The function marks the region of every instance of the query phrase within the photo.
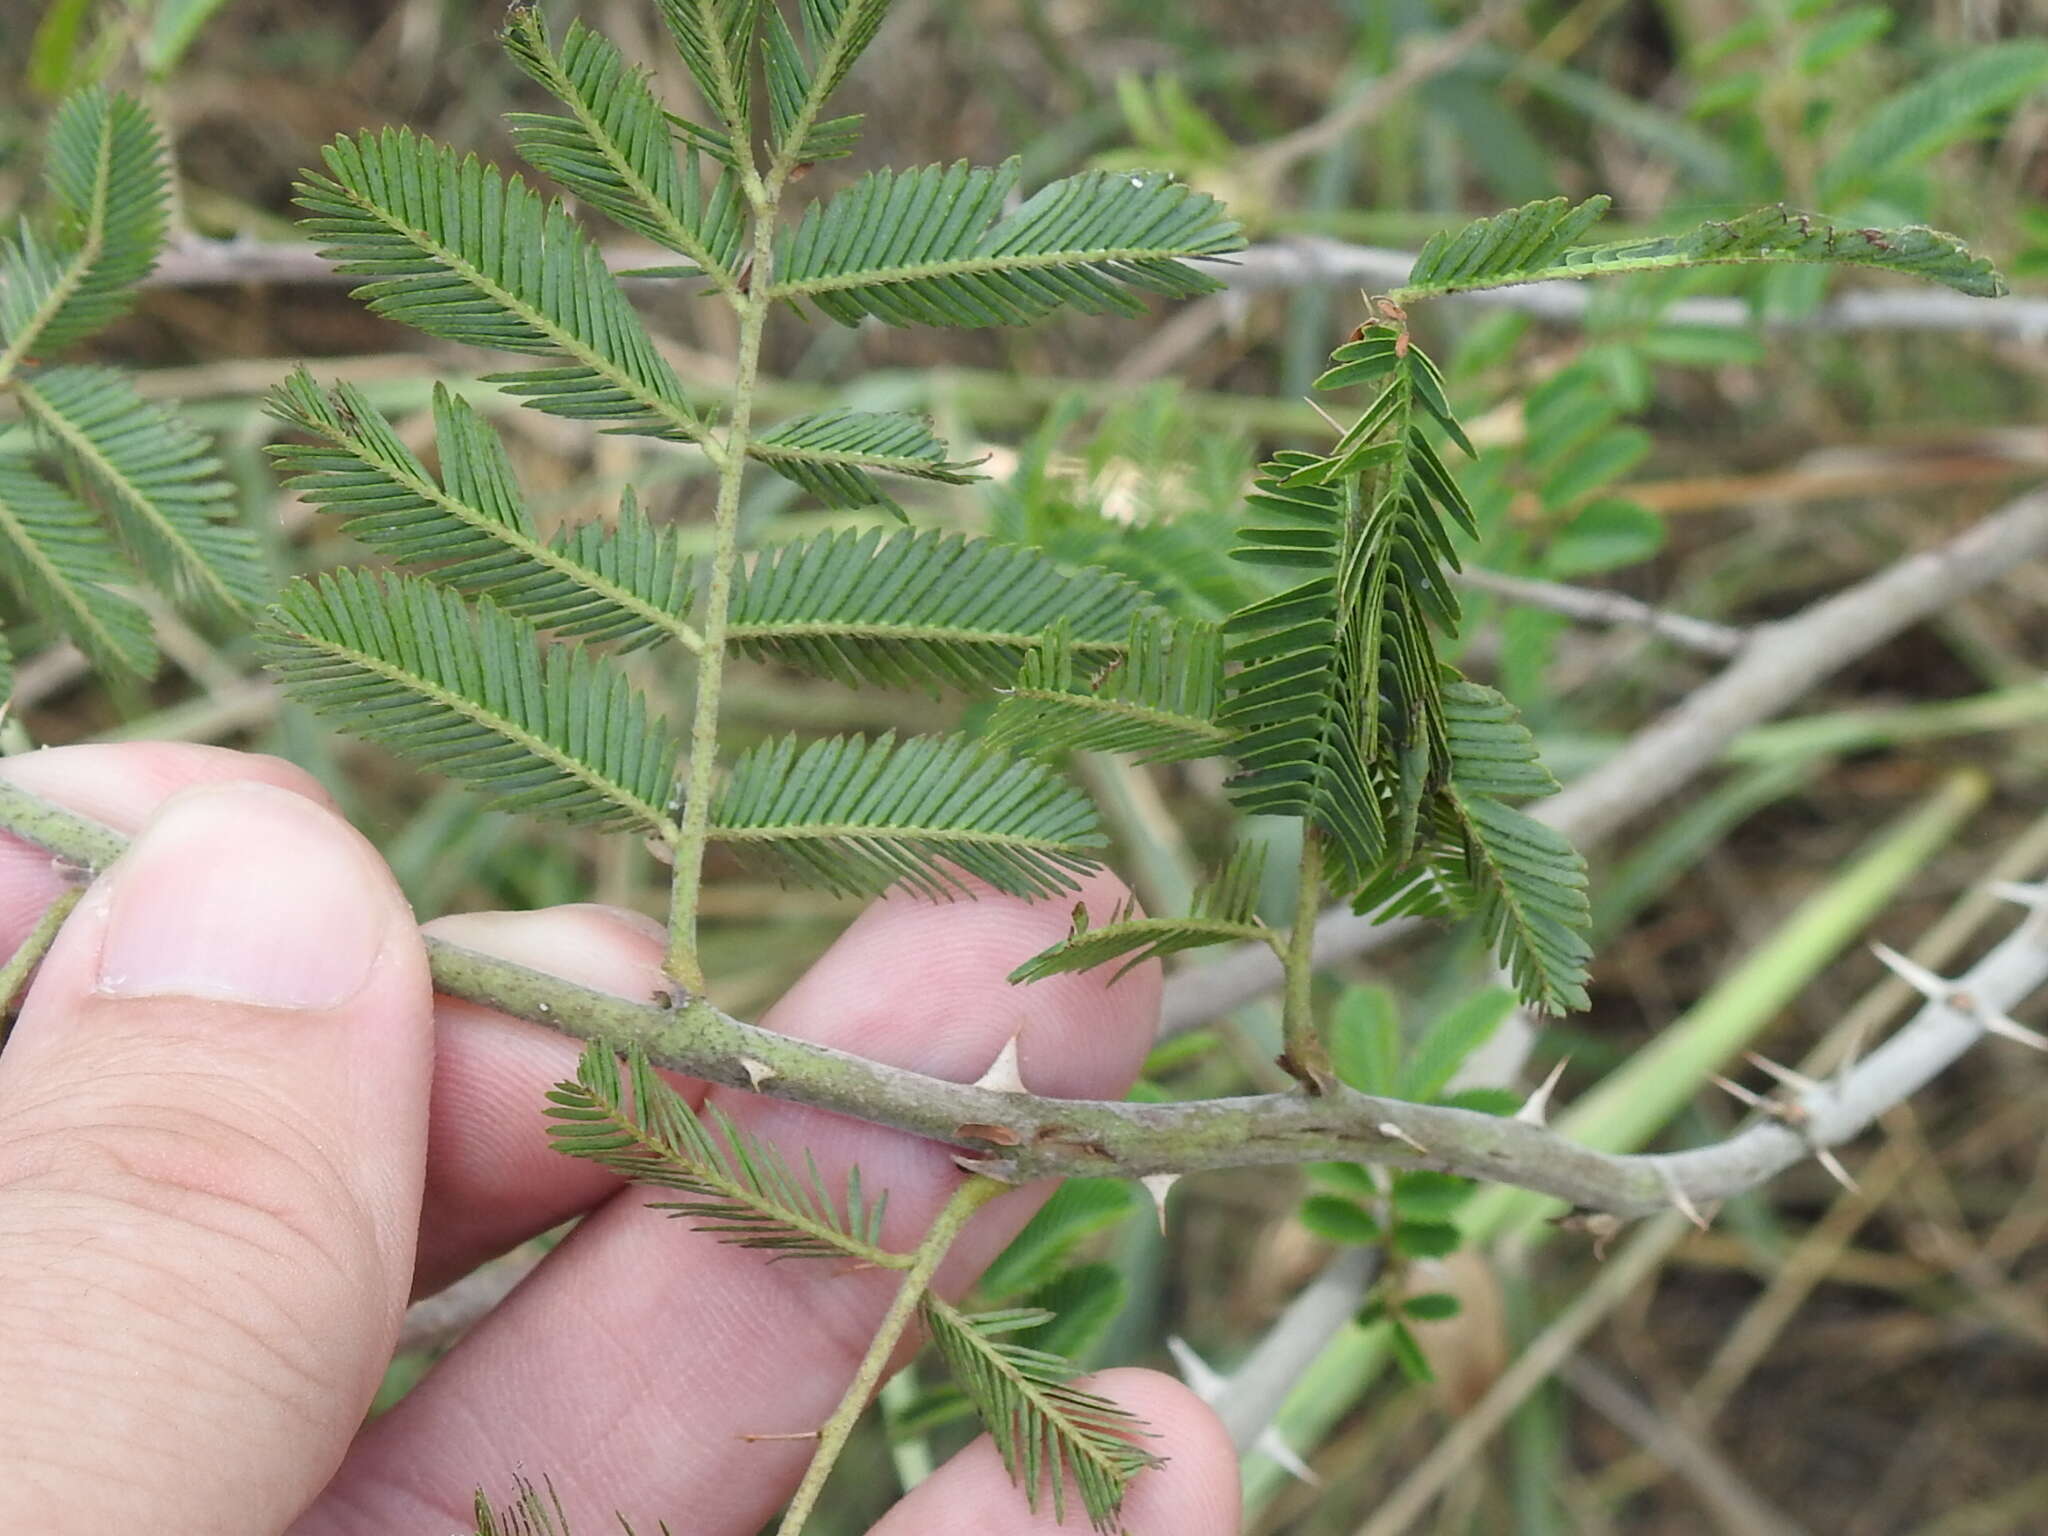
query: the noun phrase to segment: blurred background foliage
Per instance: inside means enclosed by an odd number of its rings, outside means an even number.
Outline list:
[[[1404,250],[1480,211],[1558,193],[1615,195],[1607,239],[1782,201],[1872,225],[1930,221],[1995,257],[2026,304],[2048,283],[2048,4],[2041,0],[1558,0],[1554,1],[902,0],[847,92],[868,123],[862,154],[812,174],[824,191],[868,166],[1022,154],[1027,184],[1094,164],[1164,166],[1228,200],[1256,243],[1311,237]],[[1890,1120],[1854,1195],[1807,1166],[1677,1242],[1454,1485],[1429,1530],[2015,1534],[2048,1529],[2040,1427],[2048,1396],[2048,1075],[2037,1062],[1980,1052]],[[1599,286],[1575,322],[1446,302],[1418,317],[1482,454],[1464,473],[1483,531],[1471,563],[1501,575],[1599,585],[1731,627],[1770,621],[1970,524],[2048,465],[2043,330],[1801,329],[1844,278],[1792,268],[1646,276]],[[2048,856],[2047,572],[2033,567],[1865,657],[1593,862],[1600,944],[1591,1011],[1543,1031],[1532,1073],[1569,1058],[1560,1100],[1575,1101],[1649,1043],[1704,1031],[1793,1060],[1858,1005],[1897,1007],[1834,900],[1902,948],[1938,922],[1961,960],[1996,934],[1966,894],[1991,872],[2034,873]],[[1365,310],[1355,288],[1325,283],[1228,292],[1139,323],[1070,317],[1024,334],[773,327],[768,401],[917,409],[986,463],[979,487],[912,487],[912,516],[1115,566],[1190,612],[1223,613],[1255,578],[1223,555],[1252,466],[1271,449],[1328,441],[1305,388]],[[1066,1306],[1055,1347],[1163,1361],[1171,1334],[1222,1368],[1243,1357],[1344,1242],[1394,1237],[1402,1286],[1463,1302],[1408,1307],[1411,1386],[1364,1351],[1302,1367],[1323,1405],[1287,1421],[1320,1491],[1249,1458],[1251,1530],[1349,1533],[1598,1271],[1583,1242],[1545,1242],[1505,1204],[1464,1229],[1523,1243],[1443,1257],[1460,1191],[1332,1169],[1314,1187],[1284,1170],[1207,1176],[1177,1191],[1167,1237],[1122,1186],[1078,1183],[988,1283],[992,1301],[1056,1295]],[[289,241],[291,182],[333,134],[401,121],[511,166],[504,111],[533,107],[534,90],[496,47],[497,7],[441,0],[0,0],[0,209],[28,194],[38,138],[63,91],[97,80],[140,92],[174,145],[176,226],[211,240]],[[383,323],[323,282],[158,285],[95,350],[212,434],[275,570],[315,570],[359,557],[274,484],[260,397],[298,361],[357,384],[428,452],[432,384],[457,381],[500,422],[535,503],[560,518],[603,516],[630,482],[647,506],[689,525],[708,505],[704,467],[688,451],[517,411],[474,380],[488,360]],[[281,710],[235,626],[153,607],[165,669],[149,686],[105,684],[15,609],[16,730],[41,743],[165,736],[277,751],[313,767],[385,849],[421,913],[595,899],[659,911],[663,875],[631,845],[528,829]],[[1712,673],[1715,661],[1629,626],[1591,627],[1478,590],[1463,665],[1515,698],[1566,780]],[[1444,1090],[1430,1062],[1504,1013],[1472,936],[1452,933],[1349,968],[1337,1042],[1360,1078]],[[1154,910],[1175,907],[1231,838],[1214,764],[1131,768],[1095,758],[1075,764],[1118,836],[1118,865]],[[715,869],[706,960],[734,1012],[759,1011],[833,935],[851,906]],[[842,690],[747,665],[727,706],[736,731],[932,729],[993,702]],[[855,1532],[958,1431],[954,1404],[909,1385],[846,1468],[832,1530]],[[1274,1019],[1258,1007],[1160,1048],[1143,1091],[1181,1097],[1271,1084]],[[683,378],[717,391],[732,341],[724,308],[640,287]],[[1582,1127],[1611,1143],[1681,1145],[1725,1134],[1739,1107],[1694,1096],[1703,1062],[1659,1111]],[[689,83],[644,0],[588,0],[578,8],[686,103]],[[825,520],[780,479],[751,485],[746,537],[766,545]],[[1674,304],[1733,294],[1774,329],[1697,323]],[[1386,1337],[1384,1293],[1356,1334]]]

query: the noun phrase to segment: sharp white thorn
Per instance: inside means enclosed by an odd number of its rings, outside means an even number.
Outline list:
[[[1776,1107],[1771,1100],[1736,1082],[1718,1075],[1710,1078],[1714,1084],[1749,1107],[1767,1114],[1773,1113]]]
[[[1177,1335],[1169,1335],[1166,1341],[1169,1351],[1187,1386],[1205,1403],[1215,1404],[1227,1389],[1228,1381],[1196,1353],[1186,1341]]]
[[[1821,1166],[1846,1189],[1853,1193],[1860,1193],[1860,1187],[1831,1149],[1823,1147],[1814,1149],[1814,1156]]]
[[[1753,1052],[1745,1052],[1745,1057],[1756,1067],[1782,1084],[1801,1093],[1818,1093],[1824,1087],[1820,1082],[1770,1059]]]
[[[1380,1122],[1375,1128],[1382,1136],[1401,1142],[1418,1153],[1428,1155],[1429,1149],[1392,1122]]]
[[[1988,884],[1985,890],[1996,896],[2034,910],[2048,909],[2048,883],[2027,884],[2001,881]]]
[[[1926,999],[1939,1003],[1947,1003],[1953,990],[1951,982],[1919,963],[1881,943],[1872,943],[1871,950],[1884,965]]]
[[[1570,1059],[1566,1058],[1559,1061],[1539,1086],[1529,1096],[1513,1118],[1517,1121],[1541,1127],[1547,1124],[1547,1110],[1553,1094]]]
[[[1988,1010],[1982,1010],[1975,1015],[1987,1032],[2028,1046],[2048,1053],[2048,1037],[2015,1021],[2006,1015]]]
[[[1160,1232],[1163,1236],[1167,1229],[1167,1194],[1182,1175],[1162,1173],[1141,1177],[1139,1181],[1155,1204]]]
[[[1674,1207],[1702,1232],[1709,1230],[1710,1223],[1668,1170],[1659,1165],[1659,1172]]]
[[[1018,1036],[1012,1035],[1005,1043],[995,1060],[973,1086],[997,1092],[1021,1094],[1028,1092],[1021,1077],[1018,1054]]]
[[[1319,1489],[1323,1487],[1322,1481],[1306,1463],[1286,1444],[1275,1427],[1268,1426],[1254,1441],[1254,1448],[1297,1479],[1312,1488]]]
[[[1342,435],[1345,429],[1334,417],[1317,402],[1311,398],[1304,397],[1306,403],[1335,431]]]
[[[743,1056],[738,1061],[745,1072],[754,1091],[758,1093],[764,1083],[781,1075],[773,1066],[754,1058]]]

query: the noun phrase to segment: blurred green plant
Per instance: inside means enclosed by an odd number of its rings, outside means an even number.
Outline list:
[[[233,493],[206,439],[172,409],[144,399],[126,374],[111,367],[53,361],[124,314],[164,247],[169,184],[163,139],[144,109],[131,98],[90,87],[69,97],[52,120],[45,156],[45,201],[0,248],[0,399],[16,408],[17,420],[0,425],[0,574],[32,615],[66,633],[102,672],[147,678],[158,661],[148,614],[122,590],[152,583],[191,608],[231,617],[263,601],[269,586],[253,535],[239,523]],[[0,697],[9,692],[9,649],[0,631]]]

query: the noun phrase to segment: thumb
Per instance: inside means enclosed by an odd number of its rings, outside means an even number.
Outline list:
[[[129,1528],[275,1536],[329,1480],[374,1392],[403,1308],[416,1240],[431,1059],[431,995],[423,951],[405,902],[371,847],[331,813],[298,794],[240,783],[175,797],[84,897],[47,958],[0,1062],[0,1381],[0,1438],[9,1472],[0,1482],[0,1529],[79,1534]]]

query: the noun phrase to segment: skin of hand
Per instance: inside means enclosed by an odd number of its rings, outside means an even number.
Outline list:
[[[695,1536],[749,1536],[799,1479],[810,1445],[742,1437],[811,1431],[829,1415],[888,1301],[896,1277],[726,1248],[644,1210],[645,1196],[545,1146],[542,1092],[575,1068],[576,1043],[432,991],[412,915],[382,862],[307,776],[283,762],[216,749],[163,744],[59,749],[0,761],[0,775],[136,837],[71,915],[28,993],[0,1069],[0,1530],[68,1536],[141,1528],[167,1536],[441,1536],[465,1528],[477,1483],[509,1497],[513,1476],[550,1477],[578,1531],[613,1530],[612,1512]],[[770,1027],[945,1077],[971,1081],[1018,1029],[1025,1081],[1045,1094],[1115,1096],[1132,1081],[1152,1034],[1159,980],[1149,967],[1112,988],[1097,974],[1009,988],[1007,970],[1067,930],[1069,905],[988,897],[945,905],[891,897],[868,910],[769,1015]],[[1225,1536],[1238,1528],[1237,1462],[1215,1416],[1169,1377],[1113,1370],[1094,1384],[1147,1419],[1169,1464],[1137,1480],[1124,1515],[1131,1536]],[[945,1148],[801,1107],[679,1081],[679,1088],[788,1148],[813,1150],[830,1186],[857,1160],[868,1189],[890,1191],[887,1240],[908,1247],[960,1178]],[[584,906],[444,919],[433,927],[453,941],[633,997],[660,986],[658,928],[631,914]],[[407,1301],[577,1214],[576,1230],[394,1410],[363,1427]],[[985,1438],[939,1469],[873,1527],[880,1536],[941,1536],[970,1516],[978,1536],[1051,1536],[1051,1512],[1031,1517]],[[0,956],[11,952],[61,885],[47,855],[0,835]],[[941,1272],[941,1289],[961,1293],[1047,1192],[1025,1188],[980,1211]],[[1121,894],[1103,879],[1084,893],[1100,917]]]

